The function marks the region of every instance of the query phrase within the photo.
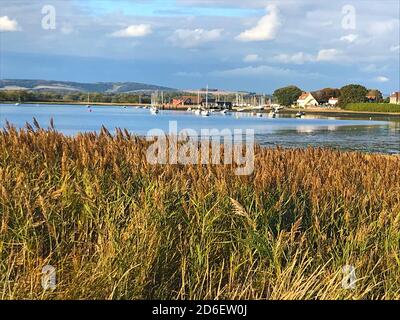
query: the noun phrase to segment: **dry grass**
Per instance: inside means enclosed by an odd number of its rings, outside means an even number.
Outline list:
[[[10,127],[0,133],[0,299],[299,299],[400,299],[400,158],[324,149],[256,149],[255,170],[251,176],[237,177],[229,166],[219,165],[210,166],[150,165],[145,160],[146,142],[119,130],[112,137],[105,129],[99,134],[89,133],[68,137],[54,131],[28,128],[20,131]],[[57,287],[55,291],[44,291],[40,285],[41,269],[46,263],[57,267]],[[358,280],[355,290],[343,290],[341,267],[347,264],[355,266]]]

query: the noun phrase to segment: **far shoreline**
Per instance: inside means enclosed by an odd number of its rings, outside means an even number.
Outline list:
[[[327,109],[321,108],[308,108],[304,110],[306,113],[314,115],[339,115],[343,116],[348,115],[360,115],[369,116],[367,115],[375,116],[379,115],[384,116],[389,116],[400,117],[400,113],[390,112],[382,112],[362,111],[358,111],[346,110],[338,108]],[[87,102],[54,101],[50,102],[44,101],[39,102],[35,101],[34,102],[28,101],[26,102],[22,102],[21,105],[26,104],[51,105],[87,105]],[[91,102],[90,105],[93,106],[124,106],[128,107],[143,106],[150,106],[150,104],[140,103],[118,103],[96,102]],[[162,110],[181,111],[186,111],[188,108],[172,108],[168,106],[161,107]],[[298,112],[298,108],[286,108],[280,111],[282,113],[289,113],[289,114]],[[263,112],[270,111],[272,108],[267,108],[263,111],[251,109],[240,111],[233,109],[233,111],[240,112]],[[0,105],[7,104],[15,104],[15,101],[1,101]]]

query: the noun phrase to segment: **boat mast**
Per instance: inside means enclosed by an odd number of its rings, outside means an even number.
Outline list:
[[[207,83],[206,90],[206,110],[208,110],[208,85]]]

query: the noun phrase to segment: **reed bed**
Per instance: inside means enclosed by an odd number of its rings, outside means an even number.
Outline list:
[[[104,128],[99,134],[89,133],[68,137],[52,129],[37,128],[16,129],[8,125],[0,134],[0,299],[400,299],[400,157],[316,148],[298,149],[268,149],[256,147],[254,174],[247,176],[236,176],[230,165],[150,165],[145,158],[147,142],[119,129],[112,135]],[[48,264],[55,266],[57,274],[56,290],[43,290],[41,285],[42,267]],[[343,265],[354,265],[357,279],[355,289],[342,288]]]

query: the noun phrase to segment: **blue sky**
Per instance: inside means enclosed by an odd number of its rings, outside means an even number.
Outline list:
[[[400,5],[398,0],[313,1],[210,0],[2,0],[0,10],[0,78],[18,78],[79,81],[84,82],[113,81],[137,81],[185,89],[193,89],[207,85],[230,90],[245,90],[269,93],[281,86],[294,84],[305,90],[313,90],[324,87],[339,87],[349,83],[359,83],[371,88],[377,88],[386,94],[399,89],[399,50],[400,38],[399,31]],[[46,30],[42,26],[42,7],[51,4],[55,10],[55,29]]]

